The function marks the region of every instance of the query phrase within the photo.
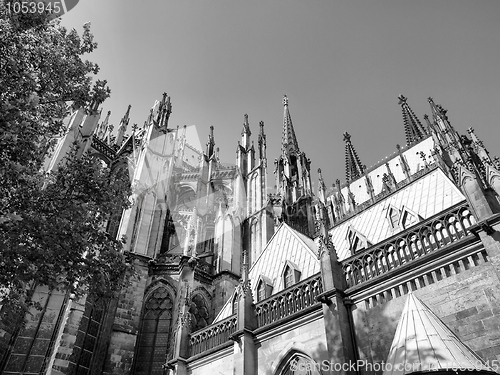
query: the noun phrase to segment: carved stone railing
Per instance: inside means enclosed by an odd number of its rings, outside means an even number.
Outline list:
[[[437,215],[403,232],[342,261],[343,270],[349,287],[357,285],[393,270],[461,239],[471,234],[468,228],[476,222],[466,203],[460,203]]]
[[[189,355],[194,356],[204,352],[223,344],[229,341],[231,336],[237,329],[237,315],[233,315],[219,322],[209,326],[201,330],[195,332],[190,335],[190,347],[191,351]]]
[[[321,276],[317,274],[291,287],[256,304],[256,311],[258,327],[262,327],[278,321],[304,310],[309,307],[318,304],[315,298],[323,292]]]
[[[111,161],[114,159],[116,154],[115,151],[104,142],[99,139],[96,135],[93,135],[92,140],[92,144],[91,144],[93,148],[104,155]]]

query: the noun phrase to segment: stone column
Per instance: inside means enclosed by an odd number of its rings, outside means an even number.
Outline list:
[[[248,277],[248,257],[245,251],[242,269],[242,278],[237,288],[238,303],[237,318],[237,331],[233,334],[232,339],[234,342],[234,360],[233,375],[254,375],[257,368],[257,349],[255,345],[253,330],[257,328],[257,320],[254,307],[250,281]]]

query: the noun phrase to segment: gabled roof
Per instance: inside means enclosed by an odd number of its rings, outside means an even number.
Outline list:
[[[320,272],[320,265],[317,256],[317,251],[316,246],[313,240],[298,232],[285,223],[282,223],[252,266],[249,273],[252,285],[252,289],[256,289],[256,282],[260,275],[264,276],[273,281],[273,294],[283,290],[283,283],[280,276],[287,260],[298,266],[301,273],[301,278],[304,279]]]
[[[492,371],[484,364],[483,360],[462,342],[431,310],[410,292],[407,298],[406,303],[400,318],[386,363],[386,368],[383,375],[403,375],[415,372],[429,372],[452,369],[456,372],[463,370],[474,371]]]
[[[273,284],[273,294],[277,293],[284,289],[283,281],[281,275],[284,268],[288,261],[296,265],[301,273],[301,279],[305,279],[320,272],[320,264],[317,258],[317,248],[313,240],[295,230],[285,223],[282,223],[271,238],[266,246],[254,263],[249,271],[249,275],[252,291],[256,290],[258,280],[261,275]],[[217,322],[230,316],[232,312],[231,303],[233,297],[231,296],[213,322]]]

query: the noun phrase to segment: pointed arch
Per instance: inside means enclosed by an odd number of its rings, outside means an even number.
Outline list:
[[[203,328],[212,322],[212,315],[210,307],[211,305],[211,299],[210,295],[204,287],[200,286],[192,290],[190,310],[188,311],[192,314],[193,322],[193,327],[192,325],[193,332]]]
[[[135,350],[133,371],[140,370],[141,374],[154,375],[160,375],[163,373],[162,366],[164,363],[170,341],[173,305],[175,300],[174,295],[170,293],[171,286],[159,280],[148,292],[144,302],[138,337]]]
[[[313,360],[304,344],[295,342],[291,342],[278,355],[271,365],[271,370],[273,375],[293,375],[297,374],[312,375],[321,375],[320,364]]]
[[[255,294],[254,294],[257,298],[257,302],[259,302],[271,296],[272,294],[273,284],[271,280],[267,277],[260,275],[256,283]]]
[[[285,289],[295,284],[300,281],[301,272],[297,266],[288,260],[286,260],[286,261],[281,274],[281,278],[283,283],[283,289]]]

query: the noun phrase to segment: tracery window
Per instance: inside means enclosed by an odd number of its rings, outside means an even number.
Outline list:
[[[209,314],[207,306],[201,294],[195,294],[192,299],[189,312],[191,313],[193,318],[192,327],[193,332],[201,329],[205,327],[209,324]]]
[[[172,317],[172,298],[165,287],[161,286],[155,290],[145,303],[143,317],[141,323],[140,333],[138,338],[135,359],[135,369],[134,374],[141,375],[163,375],[162,365],[164,364],[170,338],[169,336]]]

